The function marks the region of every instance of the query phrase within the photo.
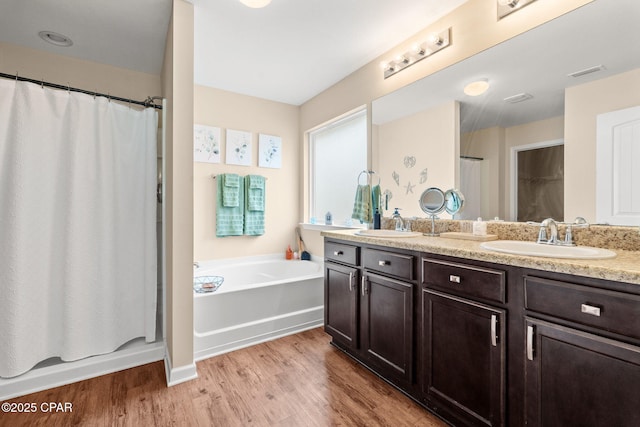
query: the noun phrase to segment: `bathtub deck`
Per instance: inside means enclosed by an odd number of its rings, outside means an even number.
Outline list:
[[[1,414],[0,425],[15,426],[117,425],[134,426],[150,425],[165,426],[170,425],[259,426],[402,425],[444,427],[444,423],[339,351],[329,345],[330,337],[319,328],[197,362],[198,379],[167,388],[165,384],[163,363],[158,362],[14,399],[9,402],[36,402],[39,408],[41,402],[73,402],[73,413]]]

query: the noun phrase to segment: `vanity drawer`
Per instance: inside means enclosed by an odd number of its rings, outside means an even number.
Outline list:
[[[414,280],[414,263],[415,257],[411,255],[398,254],[382,250],[371,249],[365,248],[363,254],[363,267],[369,270],[395,276],[399,278],[410,280]]]
[[[529,276],[525,276],[524,282],[525,288],[525,308],[533,311],[589,326],[598,328],[630,337],[640,339],[640,296],[614,291],[589,287],[570,283]]]
[[[354,266],[359,266],[360,260],[360,247],[340,243],[330,242],[325,242],[324,247],[325,259],[334,261]]]
[[[453,262],[424,258],[422,260],[422,284],[427,287],[440,289],[462,295],[506,303],[506,275],[505,271]]]

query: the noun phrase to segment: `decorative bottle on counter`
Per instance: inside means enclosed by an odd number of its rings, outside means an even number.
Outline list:
[[[487,233],[487,223],[483,221],[481,217],[479,217],[476,222],[475,220],[473,223],[473,235],[480,236],[485,236]]]

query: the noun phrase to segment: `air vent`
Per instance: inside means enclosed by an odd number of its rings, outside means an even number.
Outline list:
[[[598,65],[593,67],[592,67],[574,72],[568,74],[568,77],[572,77],[576,78],[579,77],[596,72],[606,69],[603,65]]]
[[[515,95],[505,98],[504,99],[505,102],[512,103],[517,103],[525,101],[533,98],[532,94],[526,93],[521,93],[516,95]]]

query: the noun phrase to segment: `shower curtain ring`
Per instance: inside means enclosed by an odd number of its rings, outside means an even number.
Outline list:
[[[44,81],[45,80],[41,79],[41,89],[45,88],[44,87]]]
[[[68,94],[70,94],[70,85],[68,81],[67,88]]]
[[[16,71],[16,78],[15,79],[17,83],[18,80],[18,71]]]

